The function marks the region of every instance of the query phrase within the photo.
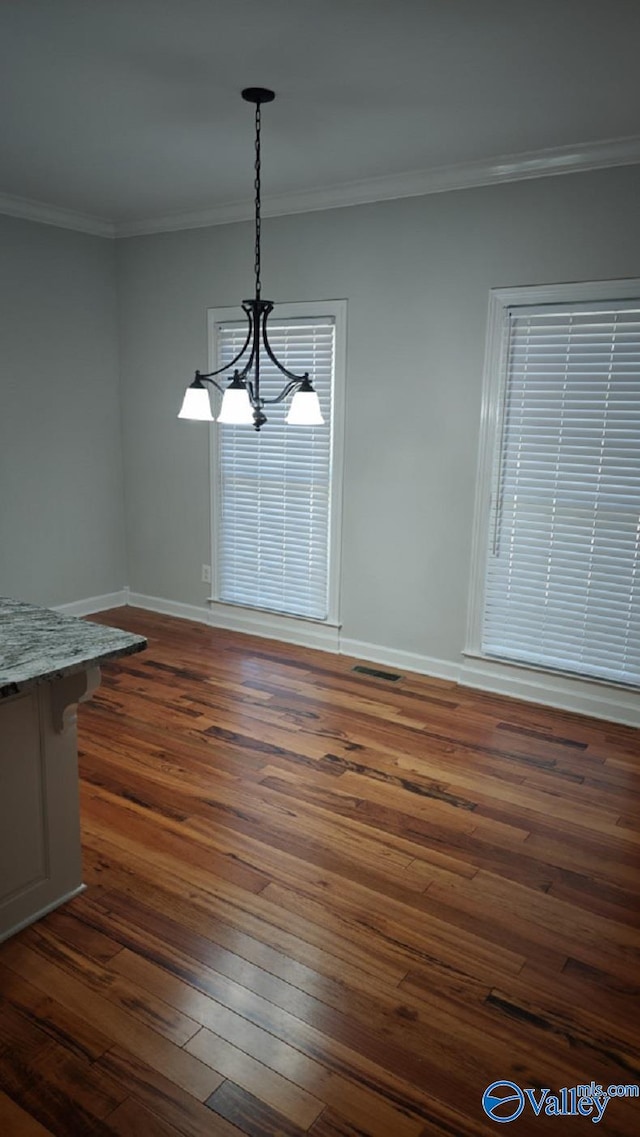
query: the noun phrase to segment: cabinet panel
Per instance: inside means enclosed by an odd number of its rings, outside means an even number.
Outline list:
[[[43,748],[41,743],[37,696],[34,691],[9,701],[0,706],[2,726],[0,739],[0,909],[17,896],[36,886],[48,876],[46,837],[47,827],[46,802],[46,786]]]

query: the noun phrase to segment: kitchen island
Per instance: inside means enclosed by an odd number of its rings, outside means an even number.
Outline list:
[[[78,703],[88,698],[100,683],[100,663],[143,650],[147,641],[142,637],[18,601],[0,598],[0,941],[82,891],[76,710]]]

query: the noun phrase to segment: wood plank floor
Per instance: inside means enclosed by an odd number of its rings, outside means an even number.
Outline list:
[[[640,1085],[640,735],[636,731],[475,692],[412,675],[393,683],[352,672],[353,660],[220,631],[130,609],[119,609],[98,619],[149,636],[149,651],[104,668],[102,687],[78,715],[86,892],[0,947],[0,1134],[4,1137],[303,1137],[481,1137],[498,1129],[481,1108],[486,1086],[503,1079],[552,1094],[581,1083]],[[589,1133],[594,1118],[539,1115],[528,1105],[508,1131],[521,1135]],[[596,1133],[629,1137],[640,1133],[640,1099],[609,1100]]]

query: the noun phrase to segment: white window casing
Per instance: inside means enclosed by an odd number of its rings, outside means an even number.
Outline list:
[[[467,654],[629,686],[640,685],[640,281],[620,281],[495,291],[491,294],[475,524]]]

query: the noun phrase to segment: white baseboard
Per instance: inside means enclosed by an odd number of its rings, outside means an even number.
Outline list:
[[[233,605],[210,601],[210,622],[212,626],[283,641],[303,646],[338,653],[340,634],[338,626],[262,611],[253,611]]]
[[[395,668],[401,671],[411,671],[435,678],[449,680],[463,686],[634,727],[640,727],[640,699],[637,693],[594,681],[577,679],[544,673],[533,669],[486,660],[466,658],[458,665],[445,660],[397,650],[361,641],[342,638],[339,652]]]
[[[29,916],[7,931],[0,935],[0,942],[3,942],[42,918],[59,907],[63,905],[86,890],[86,885],[83,883],[77,887],[61,897],[50,903],[34,914]]]
[[[459,666],[450,662],[432,657],[386,647],[377,644],[341,637],[339,650],[341,654],[351,656],[390,667],[397,671],[408,671],[454,682],[459,682]]]
[[[238,606],[209,601],[206,608],[177,602],[166,599],[129,591],[127,603],[132,606],[233,631],[292,643],[321,650],[338,652],[339,632],[338,627],[257,610],[253,611]]]
[[[460,664],[458,681],[461,685],[592,717],[635,727],[640,727],[640,697],[638,692],[616,687],[596,680],[582,679],[548,673],[518,665],[512,665],[484,659],[469,657]]]
[[[65,604],[55,606],[55,610],[65,615],[86,616],[112,608],[125,606],[128,602],[128,588],[119,591]]]
[[[210,624],[210,615],[207,608],[174,601],[164,598],[146,595],[127,590],[127,605],[166,615],[174,616],[181,619],[189,620],[205,624]]]
[[[638,693],[602,683],[549,674],[533,669],[465,656],[459,663],[341,636],[339,627],[210,601],[206,608],[124,590],[119,592],[59,606],[58,611],[79,616],[127,605],[216,627],[349,656],[388,667],[401,672],[411,672],[446,680],[468,687],[634,727],[640,727],[640,700]]]

